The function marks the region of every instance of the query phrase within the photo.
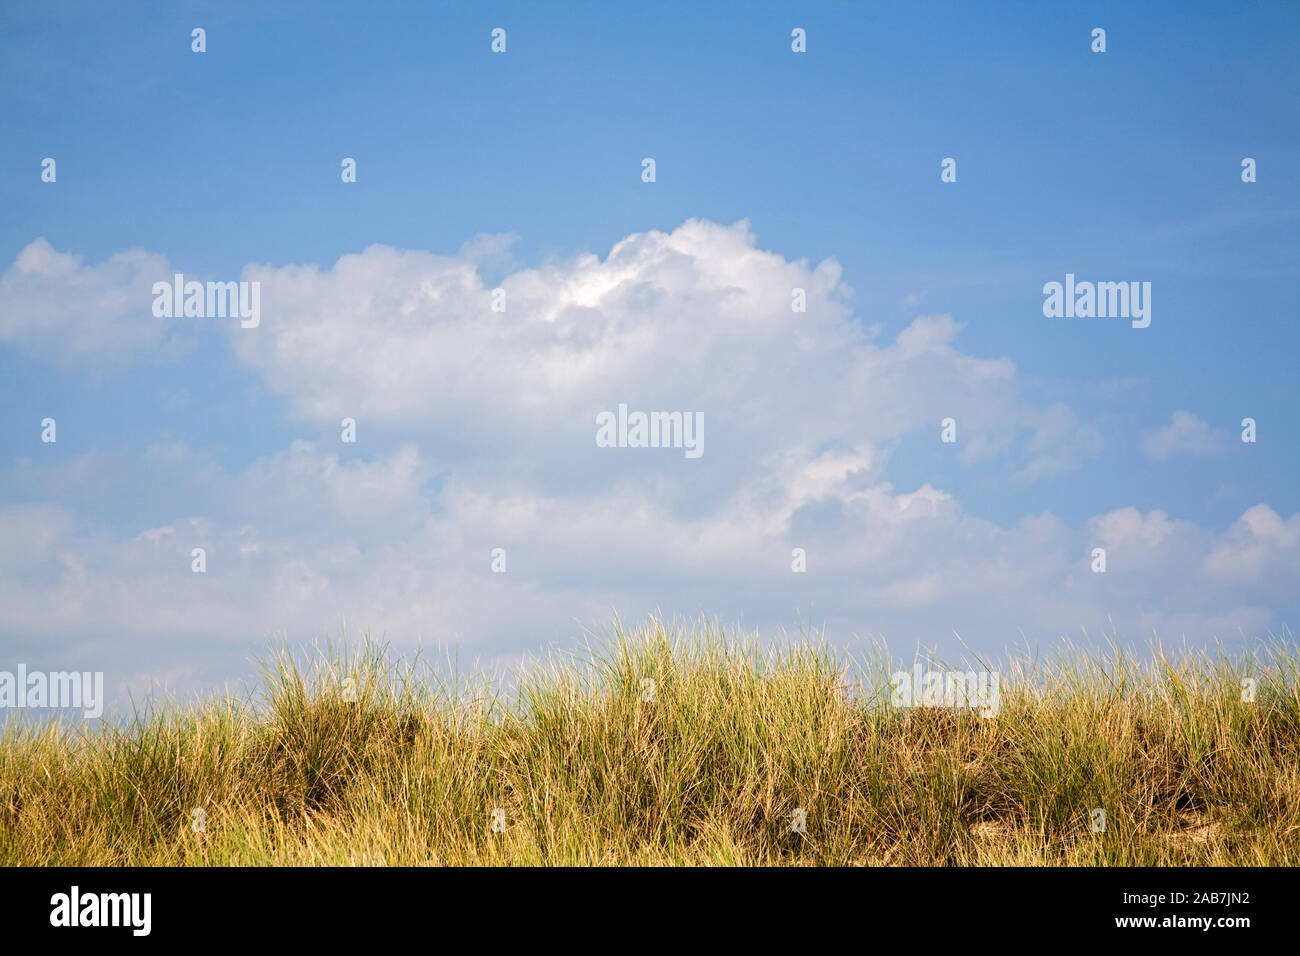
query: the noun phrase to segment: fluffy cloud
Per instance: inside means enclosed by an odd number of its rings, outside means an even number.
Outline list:
[[[624,401],[632,408],[702,411],[719,457],[763,465],[800,448],[811,457],[833,444],[860,449],[888,443],[923,424],[936,430],[940,418],[958,409],[969,441],[1014,419],[1011,362],[962,355],[952,345],[960,327],[947,316],[918,319],[890,345],[877,346],[854,318],[834,259],[812,266],[757,249],[748,227],[689,221],[671,233],[649,232],[620,241],[603,260],[593,254],[514,273],[502,280],[506,309],[497,313],[472,260],[376,246],[341,259],[329,270],[306,266],[248,268],[244,277],[262,282],[263,325],[231,336],[239,356],[290,399],[300,416],[324,423],[350,416],[393,433],[419,435],[453,447],[466,457],[515,457],[533,464],[594,453],[594,414]],[[807,312],[792,311],[793,289],[806,291]]]
[[[126,679],[161,671],[186,687],[248,671],[247,659],[281,636],[297,642],[340,631],[342,621],[408,648],[417,642],[462,645],[464,657],[494,660],[574,638],[583,626],[600,626],[616,611],[629,620],[655,610],[688,616],[706,612],[769,630],[798,621],[828,625],[835,640],[881,635],[904,653],[917,642],[945,648],[955,631],[976,650],[996,652],[1024,635],[1037,645],[1080,628],[1115,628],[1129,639],[1233,637],[1239,628],[1252,636],[1273,625],[1267,607],[1285,598],[1300,569],[1300,514],[1285,520],[1263,505],[1220,534],[1160,513],[1118,508],[1076,529],[1048,514],[1003,527],[967,514],[950,495],[929,485],[903,492],[881,481],[854,482],[867,463],[851,455],[819,458],[787,476],[785,498],[773,499],[744,488],[715,512],[683,516],[653,480],[627,482],[580,499],[455,476],[431,488],[426,464],[410,446],[373,459],[340,462],[337,456],[302,441],[233,475],[214,471],[204,506],[219,518],[194,513],[120,537],[63,508],[27,506],[0,509],[0,541],[29,543],[0,551],[0,604],[11,649],[62,646],[77,666],[97,665]],[[142,461],[160,481],[184,479],[196,462],[192,452],[173,449],[169,463]],[[1091,573],[1090,551],[1107,548],[1108,572]],[[191,573],[191,548],[206,549],[207,573]],[[791,573],[791,549],[807,550],[808,572]],[[507,573],[491,572],[490,552],[506,550]]]
[[[1262,504],[1249,509],[1216,544],[1204,563],[1207,572],[1232,582],[1253,581],[1258,582],[1265,577],[1273,578],[1283,585],[1289,580],[1292,586],[1297,579],[1295,558],[1300,542],[1300,514],[1285,520],[1269,507]]]
[[[1037,408],[1022,398],[1012,362],[968,355],[956,346],[962,327],[949,316],[920,316],[889,342],[879,342],[853,314],[837,263],[793,261],[759,249],[747,226],[690,221],[670,233],[648,232],[619,241],[605,258],[587,255],[504,276],[506,311],[496,313],[478,266],[507,245],[480,238],[452,257],[374,246],[329,267],[248,265],[241,278],[262,282],[262,322],[255,330],[225,325],[234,354],[284,397],[306,427],[335,434],[342,417],[358,419],[357,445],[303,440],[235,467],[179,441],[161,441],[137,457],[93,451],[58,464],[14,464],[6,483],[59,500],[0,509],[0,542],[31,542],[0,549],[0,629],[13,646],[54,647],[135,675],[154,671],[192,685],[247,671],[246,658],[279,634],[296,640],[338,630],[340,619],[406,646],[417,640],[463,643],[489,659],[572,639],[581,626],[650,613],[709,614],[769,629],[804,619],[843,639],[880,634],[908,653],[917,641],[941,647],[954,631],[981,651],[1112,621],[1123,635],[1207,638],[1275,626],[1271,610],[1289,600],[1300,563],[1300,515],[1285,519],[1261,504],[1223,533],[1154,510],[1114,509],[1076,527],[1048,513],[1001,525],[970,514],[936,478],[899,487],[890,467],[910,439],[938,444],[940,419],[957,417],[963,461],[1007,458],[1007,478],[1025,483],[1063,475],[1100,451],[1101,433],[1063,404]],[[625,401],[633,409],[703,412],[706,454],[694,461],[673,450],[597,448],[594,416]],[[6,276],[64,272],[95,293],[81,263],[34,244]],[[128,289],[165,262],[115,258],[99,285]],[[129,496],[141,511],[125,533],[102,509]],[[1175,416],[1173,438],[1152,439],[1168,454],[1202,431]],[[166,327],[146,323],[135,348],[153,347]],[[1107,574],[1090,572],[1091,548],[1108,549]],[[207,574],[190,573],[191,548],[207,549]],[[791,549],[806,549],[808,572],[791,573]],[[491,549],[506,549],[507,573],[490,571]],[[807,311],[792,311],[792,289],[806,290]]]
[[[119,366],[143,354],[175,354],[186,346],[186,328],[152,317],[152,283],[171,279],[172,272],[165,257],[139,250],[117,253],[99,265],[89,266],[79,256],[58,252],[42,237],[24,248],[0,280],[0,343],[11,343],[34,355],[68,365]]]
[[[1175,411],[1170,423],[1145,437],[1143,444],[1145,452],[1153,458],[1162,459],[1178,454],[1211,455],[1222,453],[1228,446],[1228,435],[1221,429],[1216,429],[1189,411]]]

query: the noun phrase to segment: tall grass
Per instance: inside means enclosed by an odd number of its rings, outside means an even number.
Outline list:
[[[259,693],[245,700],[151,707],[129,722],[86,731],[56,723],[35,727],[9,724],[0,738],[0,863],[8,865],[812,864],[847,865],[1300,865],[1300,662],[1293,641],[1278,641],[1247,658],[1155,652],[1140,662],[1121,653],[1067,650],[1048,664],[1003,663],[1000,712],[993,719],[954,709],[889,707],[891,661],[880,646],[854,659],[814,639],[765,648],[755,640],[730,640],[714,626],[668,627],[653,621],[572,655],[524,667],[507,694],[493,681],[444,682],[368,643],[351,652],[329,648],[306,660],[281,652],[268,660]],[[1257,697],[1243,701],[1242,677],[1256,679]],[[791,829],[796,807],[807,813],[804,832]],[[1106,811],[1105,831],[1092,832],[1096,808]],[[504,811],[504,830],[490,827],[496,809]]]

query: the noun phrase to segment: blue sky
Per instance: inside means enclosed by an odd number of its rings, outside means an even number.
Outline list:
[[[20,653],[73,663],[130,647],[119,670],[187,686],[236,673],[272,632],[304,640],[341,615],[401,642],[436,639],[501,656],[567,639],[608,608],[717,614],[765,629],[826,617],[837,636],[883,632],[900,651],[966,626],[984,648],[1117,622],[1198,640],[1295,624],[1297,559],[1296,322],[1300,293],[1300,191],[1294,169],[1300,116],[1300,9],[1293,4],[827,4],[137,4],[113,13],[91,4],[8,4],[0,17],[0,316],[0,512],[10,521],[10,615],[0,611],[0,638]],[[677,400],[706,414],[710,445],[701,463],[565,444],[591,429],[590,408]],[[163,330],[136,289],[177,271],[218,280],[262,277],[265,326],[243,332],[209,319]],[[420,296],[447,261],[533,301],[580,302],[554,332],[539,312],[508,312],[515,325],[476,327]],[[1043,285],[1065,277],[1152,283],[1153,323],[1043,317]],[[831,259],[840,272],[803,329],[755,285],[804,260],[807,274]],[[140,536],[168,527],[228,556],[200,581],[167,579],[168,557],[137,552]],[[653,299],[575,290],[586,256],[649,234],[618,278]],[[923,487],[940,496],[947,526],[867,534]],[[729,282],[784,314],[757,328],[705,306]],[[28,284],[18,259],[40,238],[65,265]],[[1073,578],[1103,535],[1113,542],[1106,586]],[[507,574],[482,577],[493,535],[515,538]],[[812,541],[808,579],[772,577],[800,541]],[[289,621],[283,583],[300,573],[311,617]],[[646,523],[609,518],[572,541],[554,532],[604,508]],[[359,483],[357,521],[339,520],[340,481]],[[288,293],[292,265],[316,265],[325,279]],[[359,443],[339,444],[338,416],[359,408]],[[936,440],[944,414],[962,423],[955,447]],[[159,258],[95,271],[131,249]],[[38,442],[43,417],[58,419],[58,443]],[[772,555],[764,573],[741,566],[755,550]],[[358,182],[340,182],[341,158],[357,159]],[[507,29],[507,53],[489,51],[492,28]],[[957,159],[957,183],[939,181],[942,158]],[[1256,444],[1238,440],[1245,416],[1258,420]],[[238,553],[263,562],[227,580]],[[207,29],[207,53],[190,51],[193,27]],[[1241,182],[1242,157],[1256,159],[1258,182]],[[982,620],[990,587],[1005,618]],[[792,28],[807,30],[807,53],[791,52]],[[1107,30],[1107,52],[1090,51],[1092,28]],[[57,183],[39,178],[45,156],[57,159]],[[657,181],[641,182],[641,158],[656,159]],[[438,362],[403,367],[426,346]],[[339,380],[337,409],[318,384]],[[345,280],[335,262],[364,255]],[[752,269],[747,246],[775,257]],[[376,243],[415,259],[366,253]],[[741,428],[750,407],[768,417]]]

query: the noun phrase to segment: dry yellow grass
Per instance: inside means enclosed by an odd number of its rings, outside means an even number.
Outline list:
[[[1067,652],[1049,666],[1004,662],[1000,712],[990,720],[962,711],[889,707],[889,661],[882,648],[852,661],[817,641],[762,649],[755,641],[730,641],[715,627],[670,628],[653,621],[633,634],[617,633],[589,653],[523,669],[508,694],[489,682],[447,687],[419,666],[392,661],[374,646],[304,661],[274,656],[258,696],[191,707],[157,705],[128,725],[81,731],[58,725],[7,729],[0,739],[0,863],[8,865],[553,865],[854,865],[1300,865],[1300,684],[1295,647],[1281,640],[1248,659],[1155,655],[1144,667],[1116,653]],[[1257,698],[1242,700],[1241,678],[1257,680]],[[1106,810],[1106,831],[1090,829],[1093,808]],[[790,827],[795,808],[806,810],[806,831]],[[504,810],[504,831],[490,827],[494,809]],[[654,700],[643,700],[646,679],[654,680]],[[204,832],[196,832],[194,809],[203,809]]]

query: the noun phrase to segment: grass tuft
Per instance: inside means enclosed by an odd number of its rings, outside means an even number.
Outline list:
[[[1047,664],[1013,660],[1002,665],[1000,712],[991,719],[966,710],[891,707],[890,657],[882,646],[854,659],[814,638],[769,647],[709,625],[667,626],[653,619],[645,626],[521,669],[508,694],[486,677],[451,683],[368,642],[353,650],[328,647],[305,659],[280,651],[263,666],[260,689],[247,699],[152,706],[121,725],[7,724],[0,736],[0,865],[87,865],[1300,865],[1300,662],[1293,642],[1277,641],[1246,657],[1154,650],[1146,659],[1068,648]],[[1107,814],[1104,833],[1091,830],[1096,807]],[[790,827],[796,807],[807,813],[803,833]],[[1256,680],[1255,700],[1243,700],[1244,677]],[[494,810],[504,811],[504,830],[492,830]]]

